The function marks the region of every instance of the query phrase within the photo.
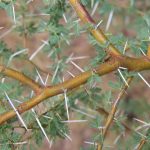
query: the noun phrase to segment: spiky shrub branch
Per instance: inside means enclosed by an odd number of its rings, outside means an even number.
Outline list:
[[[124,55],[116,46],[111,43],[107,37],[95,22],[88,12],[83,4],[78,0],[68,0],[69,4],[74,8],[71,11],[75,10],[79,18],[83,22],[83,26],[85,25],[87,32],[89,32],[102,47],[105,53],[105,57],[101,63],[95,67],[96,66],[92,66],[89,70],[82,73],[72,78],[62,82],[58,83],[59,79],[54,85],[54,82],[51,86],[47,86],[43,81],[38,71],[37,72],[40,79],[43,85],[34,80],[27,76],[22,73],[15,70],[11,69],[5,65],[0,66],[0,73],[6,76],[18,80],[22,84],[29,86],[33,90],[34,94],[30,99],[23,102],[18,102],[22,104],[15,106],[13,105],[10,98],[5,90],[4,91],[6,97],[10,103],[13,109],[1,113],[0,118],[0,122],[2,129],[2,133],[8,130],[12,130],[12,131],[16,128],[25,128],[25,133],[30,131],[27,129],[36,130],[41,130],[50,144],[51,144],[46,133],[43,128],[48,129],[53,123],[52,121],[48,122],[42,121],[42,116],[46,114],[47,115],[53,115],[57,113],[57,111],[62,111],[60,114],[64,111],[63,108],[65,104],[66,106],[67,116],[60,116],[63,117],[68,117],[69,121],[69,116],[67,102],[67,97],[74,97],[74,91],[77,92],[83,84],[87,83],[97,75],[101,76],[118,70],[125,83],[120,92],[117,99],[112,103],[110,111],[108,112],[103,108],[98,105],[95,110],[101,114],[104,114],[105,121],[102,127],[98,133],[99,138],[95,141],[97,146],[97,150],[101,150],[103,148],[106,137],[114,120],[117,121],[115,117],[118,106],[128,87],[135,74],[130,74],[130,72],[138,73],[140,75],[139,71],[150,70],[150,62],[149,53],[150,49],[147,45],[147,55],[142,56],[138,57],[128,56]],[[67,24],[67,21],[64,14],[68,6],[66,2],[57,0],[59,1],[53,1],[52,8],[47,1],[45,5],[48,5],[48,13],[51,14],[46,27],[50,35],[50,39],[48,40],[50,47],[56,50],[60,48],[60,43],[64,41],[69,42],[65,39],[69,37],[64,37],[67,32],[63,32],[64,28],[59,22],[63,15],[65,21]],[[30,34],[36,31],[33,22],[29,23],[29,24],[25,22],[26,14],[25,16],[26,4],[29,2],[20,3],[20,7],[25,8],[20,13],[23,19],[23,26],[18,25],[20,30],[22,30],[23,43],[24,47],[27,47],[28,32]],[[63,95],[58,102],[56,102],[54,106],[46,109],[44,112],[36,114],[34,108],[40,104],[44,101],[59,94]],[[31,109],[36,120],[29,121],[27,126],[21,116],[22,113],[27,112]],[[50,136],[57,135],[62,136],[66,136],[61,133],[65,129],[64,124],[61,123],[60,118],[56,117],[53,121],[59,123],[60,132],[55,130],[56,133],[50,133]],[[137,147],[137,149],[141,149],[148,139],[149,133],[144,137],[142,138]],[[16,22],[16,18],[14,8],[14,2],[7,1],[5,5],[12,7],[12,10],[14,22]],[[37,51],[30,56],[28,61],[32,63],[36,67],[32,60],[36,55],[38,51],[44,47],[44,43]],[[123,122],[119,122],[122,126],[131,132],[138,134],[134,129],[132,129]],[[59,54],[59,52],[56,52],[56,57],[54,61],[58,61],[60,64],[64,61]],[[126,72],[128,79],[126,80],[121,73],[120,68],[124,68],[129,72]],[[53,82],[56,76],[58,69],[59,63],[56,67],[51,79]],[[22,125],[16,126],[17,122],[16,115],[19,119]],[[17,142],[22,142],[23,137],[24,133],[19,137]],[[2,107],[6,107],[8,104],[2,101]],[[52,125],[55,127],[49,129],[58,130],[56,126]],[[142,77],[145,83],[149,86],[148,82]],[[35,122],[37,121],[39,127],[36,127]],[[9,60],[9,64],[12,58],[12,54]],[[8,125],[10,119],[12,125]],[[14,145],[15,141],[10,144]],[[60,36],[65,38],[62,40]],[[81,93],[85,93],[84,89]],[[1,48],[5,47],[3,44]],[[76,104],[72,104],[72,108],[73,106]],[[41,119],[41,124],[39,120],[39,119]],[[69,61],[67,59],[65,62]],[[2,83],[3,85],[6,83]],[[8,141],[10,142],[10,138]],[[15,55],[13,54],[14,57],[17,53]]]

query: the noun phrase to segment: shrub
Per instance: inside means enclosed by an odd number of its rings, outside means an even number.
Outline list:
[[[149,131],[149,103],[143,96],[146,92],[142,92],[143,87],[140,81],[143,80],[146,86],[150,87],[150,85],[147,81],[148,77],[144,77],[150,68],[150,14],[148,1],[133,1],[133,0],[117,3],[104,0],[81,0],[83,1],[75,0],[46,0],[35,2],[31,0],[19,1],[1,0],[0,4],[1,12],[9,17],[5,26],[1,27],[0,44],[1,63],[0,68],[1,75],[0,94],[1,98],[0,103],[0,122],[1,126],[0,131],[0,145],[1,149],[34,149],[35,143],[40,146],[45,137],[51,147],[53,141],[57,141],[57,137],[71,139],[69,136],[69,129],[68,122],[88,123],[89,127],[95,128],[89,142],[82,143],[82,149],[94,149],[101,150],[111,146],[114,149],[131,149],[150,149],[149,140],[150,136]],[[83,55],[75,56],[76,53],[82,54],[85,45],[92,45],[91,50]],[[112,78],[107,78],[107,82],[101,75],[111,74]],[[40,45],[34,51],[31,47],[35,48],[41,38]],[[141,71],[145,71],[145,75],[140,74]],[[74,39],[79,39],[77,45]],[[137,87],[131,85],[131,80]],[[137,94],[135,90],[136,88],[140,91]],[[15,46],[11,45],[15,39]],[[94,56],[87,57],[88,53]],[[110,34],[114,31],[117,35]],[[75,117],[69,116],[75,113]],[[84,67],[79,67],[83,63]],[[139,95],[135,98],[133,95]]]

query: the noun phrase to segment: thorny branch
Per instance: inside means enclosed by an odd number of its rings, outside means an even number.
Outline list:
[[[128,85],[125,84],[120,93],[119,94],[118,98],[115,100],[113,104],[110,112],[107,118],[106,122],[104,126],[104,129],[102,131],[103,140],[104,140],[108,131],[109,127],[110,127],[112,122],[113,122],[114,117],[117,110],[117,107],[121,99],[124,95],[128,87],[128,86],[132,80],[134,78],[130,77],[127,79],[127,81]],[[101,150],[103,146],[103,143],[99,144],[98,145],[97,150]]]
[[[131,71],[140,71],[145,70],[150,68],[150,61],[147,59],[143,57],[144,58],[134,58],[123,56],[113,56],[109,61],[105,63],[100,65],[99,67],[95,68],[94,69],[83,73],[75,77],[57,85],[56,85],[49,87],[43,87],[40,92],[40,94],[38,91],[38,95],[23,103],[18,106],[17,109],[19,113],[22,113],[32,108],[41,102],[50,97],[63,93],[65,88],[68,91],[81,85],[84,84],[93,73],[93,72],[101,76],[105,74],[107,74],[115,70],[120,66],[127,68]],[[16,79],[17,77],[18,79],[18,80],[24,83],[28,83],[32,88],[32,86],[35,88],[37,84],[31,84],[32,82],[31,83],[32,80],[23,75],[16,71],[12,70],[10,70],[16,74],[13,74],[6,74],[9,73],[2,70],[4,69],[1,69],[2,72],[11,77]],[[13,117],[17,115],[16,114],[14,110],[12,110],[10,111],[0,115],[0,124],[4,123],[4,122]],[[20,76],[16,76],[17,73]],[[5,67],[0,67],[3,68]]]
[[[0,65],[0,73],[1,73],[7,76],[15,79],[26,85],[27,85],[32,89],[36,92],[34,93],[38,93],[42,90],[42,86],[37,83],[36,82],[25,75],[24,74],[12,69],[8,68],[4,66]]]
[[[115,64],[107,63],[100,65],[101,66],[92,71],[89,71],[85,72],[74,78],[59,84],[51,87],[45,87],[43,88],[41,93],[27,101],[21,104],[17,107],[17,109],[20,114],[32,108],[41,102],[50,97],[60,94],[64,92],[64,89],[68,89],[66,90],[68,91],[85,83],[92,74],[93,72],[98,74],[101,75],[107,74],[107,73],[111,72],[117,68],[118,68],[118,63],[116,62]],[[12,110],[10,111],[0,115],[0,124],[4,123],[4,122],[13,117],[17,115],[16,114],[14,110]]]
[[[27,85],[32,88],[35,92],[36,96],[19,105],[17,108],[17,110],[20,114],[32,108],[46,99],[51,98],[49,97],[55,96],[64,92],[64,90],[67,90],[67,92],[87,82],[88,78],[93,74],[93,72],[101,76],[109,73],[116,70],[120,67],[123,67],[128,69],[128,71],[138,71],[149,70],[150,68],[150,46],[149,46],[147,54],[147,56],[137,58],[131,57],[126,56],[121,54],[117,48],[111,43],[109,41],[105,35],[102,31],[95,23],[79,0],[68,0],[72,6],[75,10],[81,20],[86,24],[90,24],[93,25],[89,27],[88,31],[94,36],[96,40],[102,44],[104,44],[108,43],[107,50],[107,54],[111,56],[110,57],[106,62],[102,64],[98,67],[80,74],[80,75],[77,76],[62,83],[48,87],[43,87],[30,78],[19,72],[1,65],[0,66],[0,73],[20,81],[22,83]],[[113,121],[116,110],[120,100],[124,94],[127,88],[127,85],[125,85],[119,95],[118,99],[113,103],[111,111],[108,116],[107,120],[106,121],[105,127],[103,130],[103,137],[105,138],[107,133],[110,126]],[[14,110],[10,110],[10,111],[4,113],[0,115],[0,126],[8,120],[16,116],[16,112]],[[143,138],[139,146],[143,146],[146,140],[144,139]],[[103,145],[104,144],[99,144],[97,150],[101,150]],[[132,77],[127,80],[128,84],[132,81]]]
[[[121,55],[121,54],[118,49],[117,49],[113,46],[114,45],[110,43],[105,35],[102,31],[103,30],[99,29],[95,23],[95,22],[88,13],[86,9],[84,7],[79,1],[80,0],[69,0],[69,1],[72,6],[76,11],[79,17],[85,24],[90,24],[94,26],[92,28],[90,25],[89,29],[90,33],[94,36],[96,40],[102,44],[106,44],[107,42],[109,43],[107,48],[108,52],[113,54],[116,55]]]
[[[81,4],[79,0],[69,0],[72,6],[76,11],[76,12],[81,20],[85,23],[90,23],[94,25],[93,29],[91,26],[89,29],[90,33],[94,36],[97,41],[103,44],[105,44],[107,41],[109,44],[107,50],[107,54],[111,54],[110,58],[114,57],[113,58],[117,57],[119,60],[120,66],[127,68],[128,68],[129,71],[132,70],[129,66],[129,64],[134,64],[132,65],[136,66],[136,63],[129,61],[130,58],[125,56],[123,56],[125,59],[120,59],[122,56],[122,55],[119,51],[119,50],[114,47],[114,45],[109,42],[107,38],[104,34],[101,29],[97,28],[97,27],[94,21],[82,4]],[[109,128],[114,118],[115,113],[120,100],[123,96],[125,92],[128,87],[126,84],[125,85],[119,95],[119,96],[112,106],[112,108],[107,118],[106,123],[102,132],[102,134],[103,138],[105,138]],[[147,59],[149,62],[150,50],[150,45],[148,48],[147,55],[144,59],[144,56],[141,60]],[[101,150],[103,145],[103,142],[102,144],[98,144],[97,150]],[[134,77],[129,77],[127,83],[129,84],[133,78]],[[145,143],[145,140],[142,140],[141,143]],[[138,58],[133,58],[133,60],[136,60]],[[143,62],[142,65],[144,65]],[[133,71],[138,71],[136,70],[135,70]]]
[[[143,137],[140,142],[136,149],[138,150],[142,150],[142,149],[144,145],[147,141],[147,139],[148,138]],[[148,128],[146,135],[146,137],[148,136],[150,132],[150,128]]]

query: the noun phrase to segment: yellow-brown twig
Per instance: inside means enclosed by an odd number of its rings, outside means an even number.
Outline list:
[[[98,113],[106,117],[107,118],[109,114],[109,112],[108,112],[103,108],[100,107],[95,110],[98,112],[100,112]],[[123,122],[122,123],[121,121],[122,127],[123,125],[127,132],[129,132],[133,130],[129,127]],[[114,117],[114,119],[115,119],[115,118]]]
[[[42,87],[34,81],[29,78],[21,73],[18,72],[8,68],[3,67],[5,66],[0,66],[0,72],[8,76],[18,80],[25,84],[29,85],[36,93],[38,93],[36,96],[31,99],[28,100],[17,107],[18,113],[22,113],[32,108],[38,104],[46,99],[51,97],[62,93],[66,90],[68,91],[80,86],[80,85],[84,84],[93,73],[93,72],[96,73],[101,76],[102,75],[107,74],[113,71],[118,69],[119,66],[127,68],[130,71],[140,71],[150,69],[150,61],[148,57],[133,58],[133,57],[122,56],[118,50],[111,44],[110,43],[107,49],[110,50],[107,52],[111,55],[109,59],[106,63],[102,64],[97,68],[92,69],[91,71],[87,71],[75,77],[57,85],[56,85],[49,87]],[[70,2],[77,12],[80,18],[86,23],[92,23],[94,26],[94,22],[88,14],[84,7],[77,1],[79,0],[69,0]],[[101,43],[105,44],[108,40],[107,38],[100,29],[90,28],[89,29],[89,30],[97,40]],[[6,121],[16,116],[15,110],[11,110],[7,112],[0,115],[0,125],[4,123]],[[116,109],[117,106],[113,106],[112,112],[109,114],[107,124],[108,128],[113,119]],[[122,97],[123,94],[120,94],[120,97]],[[127,89],[125,88],[126,89],[122,91],[124,91]],[[107,132],[106,130],[104,133]]]
[[[46,99],[53,96],[63,93],[65,88],[68,91],[81,85],[82,84],[84,84],[93,73],[94,72],[100,75],[103,75],[113,71],[117,69],[119,65],[118,62],[114,62],[116,63],[106,63],[101,65],[96,69],[93,70],[93,71],[89,71],[85,72],[74,78],[59,84],[54,86],[50,87],[43,88],[43,90],[40,94],[29,100],[23,103],[17,107],[18,112],[21,113],[22,113],[30,109]],[[0,124],[4,123],[4,122],[13,117],[17,115],[16,114],[14,110],[12,110],[10,111],[0,115]]]
[[[40,85],[33,80],[28,77],[22,73],[19,72],[15,70],[8,68],[4,66],[0,65],[0,73],[1,73],[7,76],[15,79],[21,82],[22,83],[27,85],[31,87],[29,88],[32,88],[35,92],[36,93],[40,93],[42,88]]]
[[[145,144],[147,140],[147,138],[143,137],[140,142],[136,149],[138,150],[142,150],[142,149]],[[147,131],[146,137],[147,136],[148,136],[150,131],[150,127]]]
[[[142,150],[143,147],[146,142],[146,139],[144,137],[140,142],[140,143],[137,148],[137,150]]]
[[[106,122],[104,126],[104,129],[102,131],[103,141],[106,137],[106,135],[110,126],[111,126],[111,124],[113,121],[117,108],[118,105],[121,99],[124,95],[126,91],[126,89],[129,87],[125,84],[120,93],[119,94],[118,98],[115,100],[113,104],[110,112],[107,118]],[[99,144],[98,145],[97,150],[102,150],[103,144],[103,143]],[[132,80],[132,77],[128,78],[127,80],[128,86]]]
[[[113,59],[112,57],[107,63],[102,64],[97,68],[93,69],[92,71],[88,71],[81,74],[75,77],[74,78],[54,86],[49,87],[45,87],[41,88],[37,84],[27,77],[20,73],[16,71],[2,67],[0,68],[0,72],[2,72],[6,75],[19,80],[20,81],[31,86],[33,89],[37,90],[38,94],[37,96],[23,103],[17,108],[20,113],[22,113],[30,109],[38,104],[48,98],[59,94],[65,92],[62,90],[66,89],[68,91],[81,85],[85,83],[92,74],[93,71],[98,74],[101,75],[107,74],[113,71],[118,69],[119,66],[126,67],[128,70],[133,71],[140,71],[148,69],[150,69],[150,62],[148,59],[142,58],[134,58],[122,56],[119,56],[115,57],[115,55]],[[13,117],[17,115],[16,114],[13,110],[6,113],[0,115],[0,124],[4,123],[4,122]],[[40,93],[39,91],[40,89]]]
[[[69,1],[72,6],[76,11],[76,12],[81,20],[86,24],[92,24],[93,26],[94,27],[89,27],[89,29],[90,33],[94,36],[96,40],[102,44],[106,44],[107,41],[109,44],[108,45],[107,49],[109,53],[113,53],[115,55],[121,55],[121,54],[118,49],[113,46],[113,44],[109,43],[109,41],[108,40],[104,33],[103,33],[101,29],[97,28],[96,27],[95,21],[94,21],[86,10],[84,6],[78,1],[80,0],[69,0]]]

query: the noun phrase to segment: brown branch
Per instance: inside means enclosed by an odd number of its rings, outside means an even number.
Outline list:
[[[17,109],[20,114],[32,108],[41,102],[50,97],[60,94],[64,92],[64,89],[68,89],[66,90],[68,91],[81,85],[84,84],[93,73],[93,72],[99,74],[99,75],[103,75],[113,71],[117,69],[119,65],[119,63],[117,62],[113,63],[106,63],[101,65],[97,68],[91,71],[89,71],[85,72],[74,78],[66,81],[57,85],[51,87],[47,87],[43,89],[43,90],[40,94],[25,102],[18,106]],[[9,119],[17,115],[16,114],[14,110],[12,110],[10,111],[0,115],[0,124],[2,124]]]
[[[146,142],[146,139],[144,137],[140,142],[140,143],[137,148],[137,150],[142,150],[143,147]]]
[[[17,79],[22,82],[29,85],[38,92],[38,95],[35,97],[23,103],[17,108],[20,113],[22,113],[32,108],[41,102],[50,97],[60,94],[64,92],[63,90],[65,89],[69,90],[68,91],[81,85],[85,83],[92,74],[93,72],[98,74],[101,75],[107,74],[115,70],[120,66],[125,67],[129,70],[132,71],[140,71],[148,69],[150,69],[150,60],[145,57],[139,58],[135,58],[123,56],[117,56],[115,55],[110,58],[107,63],[101,64],[98,68],[91,70],[93,71],[88,71],[81,74],[74,78],[57,85],[50,87],[41,88],[33,81],[24,75],[18,72],[1,66],[0,71],[1,72],[2,72],[6,75],[11,77]],[[17,115],[16,114],[13,110],[11,111],[10,111],[0,115],[0,124],[4,123],[4,122],[13,117]]]
[[[119,94],[118,98],[115,100],[113,104],[110,112],[107,118],[106,122],[104,126],[104,130],[103,128],[102,133],[103,139],[107,138],[106,137],[106,133],[107,135],[108,130],[112,123],[117,109],[117,107],[121,99],[124,95],[128,87],[126,84],[125,84],[120,93]],[[98,145],[97,150],[102,150],[103,144],[103,143],[99,144]],[[132,80],[132,77],[131,77],[127,79],[127,82],[129,85]]]
[[[90,24],[94,27],[89,27],[89,29],[90,33],[94,36],[96,40],[102,44],[106,44],[107,42],[109,43],[107,48],[108,52],[113,53],[115,55],[121,55],[121,54],[117,48],[115,48],[115,46],[111,43],[109,41],[101,29],[98,28],[97,30],[96,26],[95,21],[94,21],[85,8],[80,2],[80,0],[68,0],[72,6],[75,10],[79,17],[84,23],[85,24]]]
[[[83,73],[74,78],[59,84],[51,87],[45,87],[41,88],[38,84],[24,75],[16,71],[0,66],[0,72],[2,72],[6,75],[16,79],[28,85],[34,89],[36,92],[37,90],[39,94],[27,101],[18,106],[17,109],[18,110],[20,114],[32,108],[38,104],[46,99],[59,94],[63,93],[65,88],[68,91],[81,85],[85,83],[92,74],[93,72],[98,74],[101,75],[107,74],[115,70],[120,66],[125,67],[129,70],[132,71],[140,71],[148,69],[150,69],[150,62],[148,58],[147,57],[135,58],[123,56],[120,53],[111,43],[108,48],[111,56],[110,59],[107,63],[102,64],[97,68]],[[82,20],[86,23],[93,23],[92,19],[89,16],[87,12],[83,6],[76,0],[69,0],[72,5],[76,10]],[[101,30],[92,29],[90,28],[89,30],[93,35],[99,42],[104,43],[108,40]],[[11,110],[11,111],[4,113],[0,115],[0,124],[2,124],[6,121],[16,116],[15,110]]]
[[[76,12],[81,20],[86,24],[89,23],[95,26],[92,28],[91,26],[89,29],[90,33],[94,36],[97,41],[103,44],[106,44],[104,43],[109,42],[107,38],[102,31],[102,30],[94,28],[96,27],[94,20],[90,17],[90,16],[86,9],[84,7],[79,1],[80,0],[69,0],[70,3],[76,11]],[[142,57],[140,62],[139,59],[135,58],[125,57],[121,56],[121,54],[118,49],[117,49],[110,43],[107,48],[108,51],[106,52],[109,54],[111,54],[111,58],[113,55],[116,55],[117,59],[119,60],[120,66],[123,66],[129,70],[140,71],[144,66],[146,70],[147,69],[149,68],[146,63],[143,63],[143,60],[148,59],[148,57],[143,58]],[[114,109],[112,107],[112,112],[109,114],[104,131],[104,138],[110,125],[114,118],[114,115],[116,111],[117,106],[115,106]],[[98,150],[102,149],[102,145],[98,145]],[[124,94],[124,92],[121,92],[121,94],[120,99]],[[135,66],[137,66],[136,70],[135,67]],[[125,91],[124,89],[123,91]],[[149,60],[148,61],[149,63]],[[119,103],[119,100],[118,101]]]
[[[145,137],[143,137],[140,142],[136,149],[138,150],[142,150],[143,147],[147,140]],[[147,56],[148,57],[150,58],[150,45],[148,45]],[[146,134],[147,137],[150,131],[150,128],[149,128]]]
[[[19,72],[14,70],[1,65],[0,66],[0,73],[1,73],[7,76],[17,80],[24,84],[25,84],[31,87],[35,92],[36,93],[40,93],[40,92],[42,88],[40,85],[33,80],[28,77],[22,73]]]
[[[109,112],[108,112],[103,108],[100,107],[96,109],[96,111],[107,118],[109,116]],[[129,127],[123,122],[121,122],[122,126],[127,130],[125,131],[129,132],[133,130]],[[115,119],[114,117],[113,119]]]
[[[137,148],[135,149],[139,150],[142,150],[143,147],[147,141],[147,138],[143,137],[140,142]],[[150,133],[150,127],[147,131],[146,135],[147,137]]]
[[[138,58],[131,57],[125,56],[117,56],[118,61],[120,62],[120,66],[127,68],[129,71],[137,71],[148,70],[150,69],[149,67],[150,63],[150,59],[146,56],[145,56]]]

